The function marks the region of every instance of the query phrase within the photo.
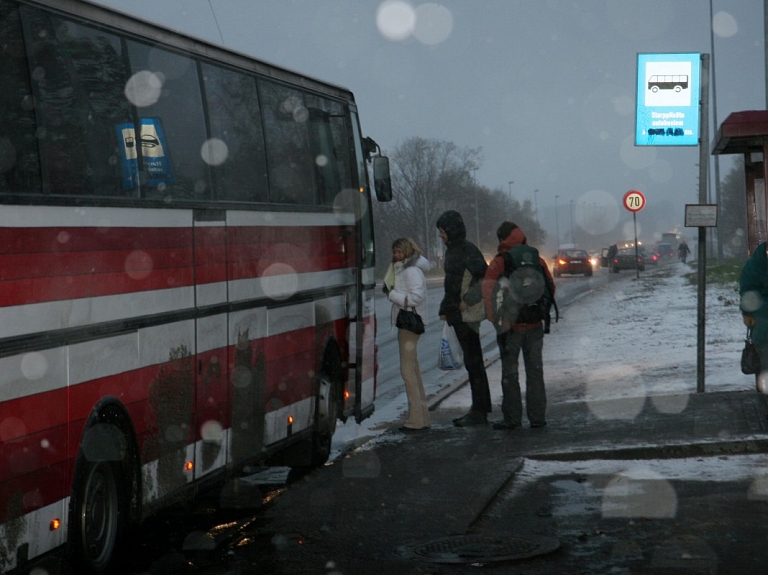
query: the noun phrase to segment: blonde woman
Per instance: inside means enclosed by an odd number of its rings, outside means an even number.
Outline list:
[[[426,282],[423,270],[429,269],[429,262],[421,255],[421,251],[412,239],[405,236],[394,241],[392,247],[392,274],[388,273],[385,280],[384,291],[388,298],[393,303],[391,318],[393,325],[400,309],[415,311],[427,325],[427,297]],[[400,430],[406,432],[412,432],[428,429],[430,424],[427,400],[422,380],[417,351],[420,335],[405,329],[398,329],[398,335],[400,359],[400,371],[405,384],[409,409],[408,416]]]

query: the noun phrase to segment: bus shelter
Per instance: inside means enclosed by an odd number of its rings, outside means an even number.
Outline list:
[[[766,226],[768,219],[765,182],[768,178],[768,166],[765,161],[768,150],[768,110],[757,110],[735,112],[729,115],[718,128],[712,148],[712,154],[743,154],[744,159],[746,187],[747,225],[747,241],[750,254],[759,243],[768,239],[768,230]]]

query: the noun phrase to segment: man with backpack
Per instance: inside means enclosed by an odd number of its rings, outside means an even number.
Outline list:
[[[486,273],[482,289],[487,318],[495,325],[502,366],[502,407],[503,419],[493,424],[493,429],[510,430],[522,427],[522,396],[519,382],[518,365],[519,354],[522,349],[526,376],[526,411],[531,428],[545,427],[546,396],[543,374],[543,361],[542,354],[544,333],[548,332],[550,308],[554,303],[555,284],[545,261],[540,257],[537,249],[529,246],[522,230],[514,223],[505,220],[496,230],[499,241],[498,253],[491,262]]]

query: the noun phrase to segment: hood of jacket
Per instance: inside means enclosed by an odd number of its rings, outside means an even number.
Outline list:
[[[438,218],[436,227],[445,231],[448,241],[448,245],[456,242],[465,239],[466,235],[466,229],[461,214],[454,210],[450,210],[445,212]]]
[[[430,267],[429,261],[423,256],[417,253],[414,253],[408,258],[403,261],[399,267],[396,263],[395,266],[397,268],[404,269],[408,267],[415,266],[419,268],[423,271],[428,271]]]
[[[498,248],[498,253],[508,252],[512,247],[524,243],[526,237],[521,228],[516,228],[511,231],[509,235],[500,242]]]

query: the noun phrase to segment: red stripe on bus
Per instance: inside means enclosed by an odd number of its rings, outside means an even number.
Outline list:
[[[159,249],[189,248],[192,244],[192,232],[191,227],[54,227],[32,228],[0,227],[0,254],[21,254],[42,253],[83,252],[118,250]]]
[[[145,277],[138,276],[132,277],[126,273],[99,273],[86,276],[60,276],[0,282],[0,306],[12,306],[54,301],[121,294],[193,286],[193,268],[176,268],[167,270],[154,270]]]
[[[192,252],[188,249],[159,250],[148,249],[146,250],[123,250],[80,252],[15,254],[0,254],[0,280],[10,280],[52,277],[73,277],[100,273],[123,272],[132,277],[142,277],[157,269],[171,269],[192,266]]]
[[[175,228],[0,228],[0,307],[173,288],[234,280],[248,279],[287,273],[286,267],[296,273],[307,273],[340,269],[354,265],[353,249],[347,249],[348,235],[342,227],[255,227],[241,228],[207,227],[194,229],[195,246],[193,255],[191,230]]]

